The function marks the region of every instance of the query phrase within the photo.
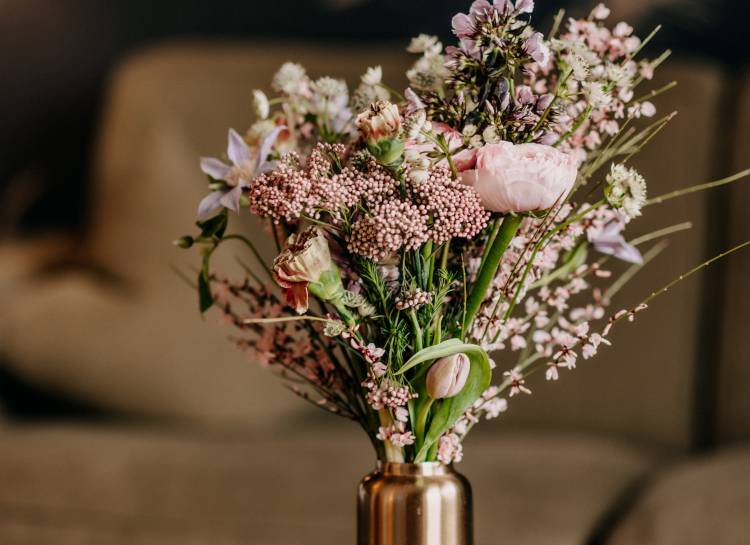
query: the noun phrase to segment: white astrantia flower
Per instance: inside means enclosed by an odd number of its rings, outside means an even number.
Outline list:
[[[263,91],[255,89],[257,90],[253,90],[253,98],[254,106],[256,113],[260,119],[265,119],[269,117],[270,111],[270,106],[269,101],[266,95]]]
[[[412,39],[407,49],[408,52],[415,53],[439,53],[442,49],[442,45],[437,36],[421,34],[420,35]]]
[[[361,78],[362,83],[368,86],[374,86],[378,85],[382,82],[382,78],[383,72],[381,66],[377,66],[373,67],[368,67],[367,71]]]
[[[306,69],[299,64],[291,62],[285,62],[274,76],[272,82],[272,87],[276,90],[285,94],[290,95],[300,94],[304,89],[307,82]]]
[[[612,207],[622,209],[626,216],[631,219],[641,215],[641,210],[646,201],[647,193],[647,189],[645,180],[634,168],[629,168],[622,164],[613,164],[609,173],[606,178],[605,196],[608,202]]]
[[[589,82],[587,81],[582,84],[583,88],[583,92],[590,106],[595,109],[599,109],[610,104],[612,100],[611,96],[605,89],[603,84],[599,82]]]

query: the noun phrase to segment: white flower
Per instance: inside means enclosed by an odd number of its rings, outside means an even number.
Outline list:
[[[583,82],[583,91],[589,104],[595,109],[599,109],[610,104],[612,99],[612,97],[606,91],[603,84],[598,82]]]
[[[289,62],[285,62],[273,78],[272,83],[273,88],[278,91],[288,95],[292,95],[299,94],[303,92],[307,82],[306,71],[300,64]]]
[[[606,178],[605,196],[609,204],[614,208],[622,209],[626,216],[631,219],[641,215],[641,210],[646,201],[647,193],[647,189],[645,180],[634,168],[629,168],[622,164],[613,164],[610,172]]]
[[[266,95],[263,91],[257,89],[253,91],[253,99],[255,111],[259,118],[264,119],[268,118],[270,111],[270,106],[269,101]]]
[[[415,53],[425,53],[432,52],[430,53],[439,52],[442,50],[442,44],[438,41],[438,37],[436,36],[424,34],[420,34],[420,35],[412,39],[407,49],[408,52]]]
[[[361,78],[362,83],[369,86],[375,86],[380,84],[382,80],[382,66],[376,66],[374,67],[368,67],[367,71]]]

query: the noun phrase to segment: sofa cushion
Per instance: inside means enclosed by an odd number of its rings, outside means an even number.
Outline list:
[[[662,474],[652,485],[634,509],[621,523],[608,543],[612,545],[747,545],[750,531],[750,447],[720,451],[713,455],[677,466]]]
[[[293,435],[280,433],[272,437],[197,436],[126,427],[104,429],[65,426],[9,429],[0,436],[0,542],[6,545],[36,545],[49,542],[58,545],[183,545],[205,543],[218,545],[325,545],[354,542],[354,494],[359,479],[373,467],[367,442],[354,425],[313,426]],[[592,528],[621,492],[648,469],[654,460],[647,453],[607,440],[581,436],[512,434],[492,439],[476,436],[467,443],[466,461],[458,467],[474,483],[477,544],[497,544],[499,536],[517,545],[577,545],[584,542]]]

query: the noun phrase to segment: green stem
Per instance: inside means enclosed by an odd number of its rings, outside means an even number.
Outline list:
[[[415,310],[411,309],[408,313],[412,321],[414,332],[415,337],[416,351],[422,350],[423,346],[423,334]]]
[[[430,410],[434,402],[434,398],[428,397],[427,401],[420,407],[415,425],[416,445],[416,450],[419,451],[424,441],[424,437],[426,430],[426,425]]]
[[[465,314],[463,320],[462,330],[466,333],[485,297],[488,289],[499,268],[500,262],[508,246],[518,230],[523,218],[519,215],[508,215],[504,220],[497,235],[485,253],[482,265],[467,300]]]

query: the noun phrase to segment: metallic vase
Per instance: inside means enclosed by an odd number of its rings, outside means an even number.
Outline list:
[[[379,462],[376,470],[361,481],[358,493],[358,545],[473,545],[473,524],[471,487],[467,479],[449,466],[436,462],[417,464]]]

